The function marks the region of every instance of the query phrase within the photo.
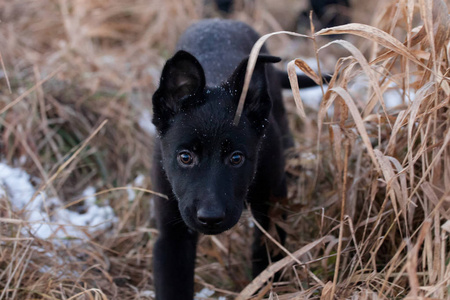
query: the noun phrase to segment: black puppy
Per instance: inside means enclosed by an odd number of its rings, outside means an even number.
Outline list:
[[[160,233],[154,249],[154,279],[157,299],[192,299],[197,237],[198,232],[205,234],[218,234],[231,228],[238,222],[246,201],[250,204],[254,216],[263,227],[268,228],[270,224],[268,213],[272,200],[286,197],[286,189],[283,151],[292,144],[281,96],[281,88],[278,73],[271,64],[281,60],[269,55],[264,47],[257,61],[239,124],[234,126],[233,121],[244,81],[248,56],[259,36],[253,29],[241,22],[221,20],[206,20],[189,27],[179,41],[176,54],[167,62],[162,72],[159,88],[153,96],[153,121],[159,133],[156,143],[152,179],[155,191],[167,195],[168,199],[160,197],[156,198],[156,209],[157,223]],[[261,232],[255,229],[253,248],[253,276],[258,274],[269,264]]]

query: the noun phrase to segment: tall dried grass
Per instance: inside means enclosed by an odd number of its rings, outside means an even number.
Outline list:
[[[317,117],[317,147],[309,150],[317,155],[314,177],[302,194],[310,195],[306,201],[308,209],[325,209],[318,225],[322,234],[321,249],[301,263],[297,261],[305,247],[317,245],[317,239],[293,253],[294,258],[286,257],[284,264],[295,261],[306,269],[295,273],[297,278],[307,277],[310,270],[318,271],[317,257],[332,255],[335,260],[329,265],[322,259],[321,267],[330,273],[320,277],[310,276],[309,283],[305,288],[305,281],[299,282],[302,291],[280,297],[280,299],[308,298],[318,292],[321,299],[346,298],[410,298],[443,299],[449,297],[450,272],[449,261],[448,213],[450,196],[448,155],[450,136],[448,113],[450,99],[448,53],[450,19],[447,6],[443,1],[420,1],[416,3],[400,1],[388,5],[379,22],[387,27],[382,29],[362,24],[350,24],[322,30],[312,36],[313,43],[318,36],[333,34],[347,34],[363,37],[372,43],[371,57],[367,60],[357,47],[344,40],[335,40],[317,50],[339,45],[348,50],[350,56],[339,60],[336,65],[335,74],[324,95]],[[269,276],[279,269],[276,263],[257,278],[237,298],[246,299],[260,288]],[[368,87],[364,97],[353,97],[349,87],[358,75],[367,77]],[[384,96],[389,89],[396,89],[401,95],[402,104],[392,109],[387,109]],[[314,80],[321,78],[298,58],[290,64],[291,69],[294,63]],[[305,114],[299,92],[293,91],[299,113],[308,122],[315,121]],[[413,24],[415,13],[420,15],[423,25]],[[403,37],[403,43],[391,34],[394,30]],[[326,115],[331,105],[335,106],[331,117]],[[252,55],[256,55],[259,50],[257,42]],[[247,70],[252,71],[252,59]],[[324,126],[329,131],[323,134]],[[388,19],[393,13],[395,18]]]
[[[201,238],[196,273],[198,288],[207,287],[231,299],[248,299],[256,292],[254,299],[375,299],[400,298],[444,299],[450,297],[449,235],[450,227],[449,83],[448,64],[449,17],[447,5],[441,0],[383,1],[372,25],[350,24],[322,30],[304,38],[318,55],[342,46],[349,55],[338,60],[333,78],[326,88],[318,113],[303,105],[302,91],[294,91],[294,101],[287,101],[292,128],[298,145],[289,155],[287,170],[292,176],[287,220],[276,221],[287,231],[286,258],[273,264],[256,279],[250,281],[248,241],[251,237],[248,221],[253,219],[246,214],[236,228],[220,236]],[[49,195],[58,195],[73,206],[80,202],[80,191],[89,183],[105,191],[98,195],[98,202],[110,202],[120,221],[112,230],[78,242],[44,240],[22,233],[29,225],[24,219],[24,212],[13,209],[6,196],[0,198],[0,299],[147,299],[152,297],[151,250],[157,231],[150,226],[149,181],[131,203],[122,188],[140,172],[147,174],[152,146],[150,138],[136,122],[143,108],[147,106],[161,67],[179,35],[188,24],[206,14],[202,1],[112,1],[16,1],[0,2],[0,49],[2,68],[0,99],[1,158],[12,164],[21,161],[22,167],[41,180]],[[273,29],[277,26],[267,13],[253,6],[236,16],[261,28],[261,22]],[[349,41],[354,36],[363,38],[354,43],[339,39],[320,47],[321,36],[344,33]],[[291,69],[296,65],[313,78],[321,78],[304,61],[297,59],[290,64]],[[385,102],[391,91],[397,92],[402,104],[389,109]],[[281,282],[271,282],[272,275],[280,269],[284,274]],[[362,77],[366,79],[364,88],[355,92],[355,84]]]

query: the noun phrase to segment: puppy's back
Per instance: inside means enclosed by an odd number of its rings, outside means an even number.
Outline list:
[[[207,86],[216,86],[227,80],[241,61],[248,56],[255,42],[258,40],[259,36],[249,25],[238,21],[214,19],[206,19],[198,22],[189,27],[180,38],[177,45],[177,50],[184,50],[195,56],[203,67],[205,72],[206,82]],[[263,48],[262,53],[267,52]]]

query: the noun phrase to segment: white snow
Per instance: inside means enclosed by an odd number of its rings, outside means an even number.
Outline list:
[[[73,238],[83,239],[98,231],[102,231],[110,227],[117,221],[113,209],[109,206],[98,206],[96,203],[95,188],[91,187],[86,188],[81,195],[86,198],[85,203],[85,212],[81,213],[67,209],[62,201],[55,197],[48,198],[45,192],[41,192],[35,196],[36,190],[30,182],[31,178],[26,172],[18,168],[14,168],[10,167],[4,163],[0,163],[0,197],[7,197],[15,209],[25,211],[25,221],[28,221],[29,227],[24,229],[24,233],[29,231],[32,235],[41,239],[54,238],[60,239]]]
[[[322,102],[323,97],[321,87],[319,86],[313,86],[315,87],[304,88],[300,89],[300,94],[303,104],[307,107],[312,109],[316,111],[319,111],[321,101]],[[284,90],[282,94],[286,97],[293,97],[292,92],[291,90]],[[328,88],[328,85],[324,85],[324,92],[326,92]],[[332,113],[333,112],[333,108],[332,106],[328,112],[328,113]]]
[[[135,200],[136,194],[134,190],[133,189],[131,184],[129,184],[128,183],[127,188],[126,192],[127,190],[128,199],[131,203],[132,202]]]
[[[91,206],[95,204],[96,200],[95,195],[96,191],[94,187],[90,186],[89,186],[82,192],[82,196],[86,199],[84,199],[85,203],[87,206]]]
[[[194,298],[195,300],[212,299],[214,299],[210,297],[213,296],[215,292],[215,291],[205,287],[200,292],[196,293],[195,297]],[[222,296],[220,296],[216,299],[221,300],[226,300],[226,297]]]
[[[254,228],[255,225],[252,219],[250,218],[247,219],[248,225],[249,228]]]
[[[140,174],[134,179],[133,184],[128,184],[127,186],[127,190],[128,200],[131,202],[135,200],[136,194],[137,191],[132,188],[135,187],[142,187],[144,186],[145,176],[142,174]]]
[[[141,291],[139,294],[140,297],[149,298],[155,298],[155,296],[156,296],[154,291],[146,290],[145,291]]]
[[[403,89],[397,88],[393,88],[395,89],[390,89],[386,91],[383,95],[383,98],[387,109],[389,109],[397,107],[403,104],[410,104],[408,103],[414,101],[415,96],[415,92],[410,90],[409,94],[410,95],[406,94],[406,98],[404,103],[402,93],[403,93]]]
[[[370,85],[368,78],[364,75],[360,75],[353,80],[348,86],[348,90],[355,102],[367,103],[368,93]],[[300,94],[304,105],[317,111],[319,110],[322,99],[322,92],[320,86],[300,89]],[[391,83],[388,90],[383,93],[383,98],[387,109],[393,109],[403,104],[404,105],[402,93],[404,91],[393,83]],[[414,90],[406,94],[406,104],[413,101],[415,96]],[[333,104],[328,111],[329,114],[333,113]],[[292,91],[283,91],[288,95],[292,95]],[[324,85],[324,91],[326,92],[329,86]]]
[[[22,166],[26,163],[27,157],[24,155],[23,155],[19,157],[18,162],[20,166]]]
[[[450,233],[450,220],[447,220],[441,227],[442,229]]]
[[[205,287],[200,292],[196,293],[195,298],[197,300],[200,298],[201,299],[208,298],[212,296],[212,295],[216,292],[212,290]]]
[[[355,101],[359,99],[363,101],[364,103],[367,102],[369,94],[368,93],[370,87],[369,78],[363,74],[356,77],[349,85],[349,91],[352,97]],[[388,88],[383,94],[383,98],[385,105],[387,109],[391,109],[403,104],[403,89],[399,88],[395,83],[390,82]],[[413,101],[415,96],[415,91],[411,90],[406,93],[406,104]]]
[[[152,122],[152,116],[150,111],[146,109],[144,109],[141,114],[138,121],[139,126],[147,133],[151,136],[154,136],[156,133],[156,129],[153,123]]]
[[[134,182],[135,186],[142,187],[143,187],[145,179],[145,176],[143,174],[139,174],[135,179]]]
[[[300,93],[302,100],[305,105],[318,111],[322,100],[323,95],[322,94],[322,90],[320,86],[316,86],[314,87],[300,89]],[[328,85],[324,85],[324,91],[328,90]]]

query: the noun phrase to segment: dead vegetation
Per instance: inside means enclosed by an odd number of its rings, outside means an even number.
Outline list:
[[[289,202],[282,208],[288,211],[287,221],[277,221],[288,233],[285,259],[272,265],[255,280],[250,279],[248,241],[251,237],[251,216],[245,214],[236,228],[217,237],[203,237],[199,245],[196,280],[198,291],[204,287],[217,291],[212,298],[248,299],[256,292],[256,299],[444,299],[450,298],[450,187],[449,44],[450,20],[446,3],[440,0],[397,1],[387,0],[378,6],[370,25],[352,24],[321,30],[303,39],[320,58],[323,52],[343,47],[346,54],[336,62],[334,79],[323,90],[324,95],[318,112],[303,104],[302,91],[286,101],[297,146],[289,155],[287,170],[291,175]],[[150,109],[151,92],[155,89],[162,64],[169,57],[178,36],[189,23],[213,12],[200,1],[145,1],[137,0],[117,1],[16,0],[0,2],[0,88],[0,158],[10,165],[18,165],[36,178],[36,187],[64,200],[71,209],[82,208],[81,191],[89,184],[98,189],[97,202],[113,206],[118,222],[110,230],[90,235],[85,239],[40,239],[30,232],[25,212],[14,208],[6,195],[0,194],[0,299],[151,299],[153,295],[151,257],[153,243],[157,232],[152,226],[150,198],[151,183],[146,179],[131,202],[127,196],[126,186],[139,174],[147,174],[150,167],[151,138],[140,121],[143,111]],[[232,16],[252,23],[260,32],[270,32],[279,28],[261,4],[252,6],[242,1],[243,11]],[[309,70],[305,62],[292,54],[290,68],[296,65],[314,78],[320,78],[317,71]],[[284,276],[280,282],[271,282],[272,274],[283,269]],[[335,34],[329,44],[323,45],[323,35]],[[285,33],[268,39],[278,39],[288,43]],[[389,105],[393,94],[397,105]]]

